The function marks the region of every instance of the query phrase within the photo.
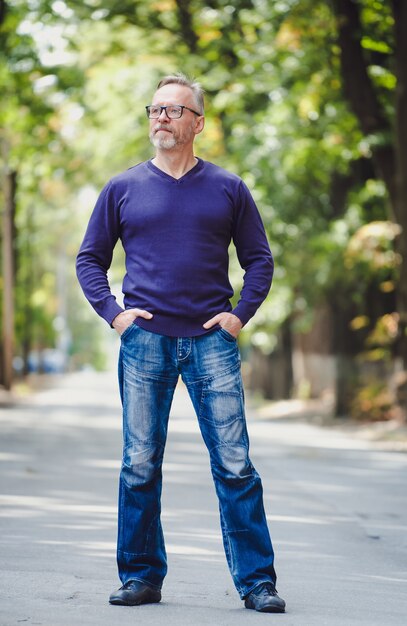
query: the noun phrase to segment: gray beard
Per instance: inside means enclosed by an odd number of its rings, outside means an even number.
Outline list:
[[[153,146],[157,149],[171,149],[175,147],[177,142],[174,136],[170,135],[167,137],[160,137],[155,132],[150,135],[150,140]]]

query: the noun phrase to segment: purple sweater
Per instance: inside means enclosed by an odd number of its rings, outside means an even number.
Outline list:
[[[139,164],[112,178],[102,191],[96,204],[77,258],[77,275],[85,295],[98,314],[110,324],[122,310],[111,292],[107,277],[115,245],[120,237],[125,252],[126,260],[126,274],[123,281],[124,308],[142,308],[154,314],[151,321],[138,317],[135,323],[146,330],[169,336],[195,336],[210,332],[201,326],[218,312],[231,311],[245,324],[254,314],[267,295],[272,281],[273,261],[260,215],[248,189],[239,177],[199,158],[197,165],[178,180],[160,170],[150,161]],[[243,286],[238,304],[233,310],[229,301],[233,293],[228,276],[228,246],[233,238],[240,264],[245,271]]]

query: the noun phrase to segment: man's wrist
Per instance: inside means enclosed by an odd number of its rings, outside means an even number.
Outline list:
[[[123,311],[120,311],[113,319],[110,324],[112,328],[116,329],[118,320],[118,318],[122,315]]]
[[[246,303],[240,301],[236,306],[231,312],[234,315],[239,319],[242,325],[242,327],[244,327],[252,316],[253,315],[249,313]]]
[[[109,304],[104,315],[103,316],[109,325],[113,328],[113,322],[124,310],[115,300],[111,301]]]
[[[233,312],[231,312],[231,316],[232,314],[236,319],[240,324],[242,328],[243,327],[243,323],[239,316],[237,315]]]

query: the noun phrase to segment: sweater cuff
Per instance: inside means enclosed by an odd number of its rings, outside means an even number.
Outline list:
[[[237,305],[231,312],[239,318],[243,326],[247,324],[247,323],[251,318],[254,314],[252,311],[252,306],[242,301],[240,301]]]
[[[103,309],[102,316],[108,324],[112,327],[112,323],[117,315],[125,310],[117,303],[115,299],[110,299],[106,304]]]

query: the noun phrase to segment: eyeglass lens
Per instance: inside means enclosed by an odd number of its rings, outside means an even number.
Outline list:
[[[178,106],[168,106],[164,107],[158,106],[151,106],[147,108],[148,112],[148,116],[153,119],[160,117],[162,109],[164,110],[169,118],[175,119],[181,117],[182,113],[182,108]]]

